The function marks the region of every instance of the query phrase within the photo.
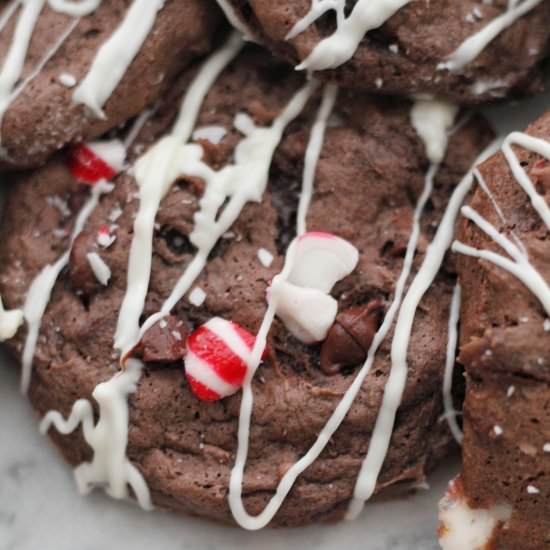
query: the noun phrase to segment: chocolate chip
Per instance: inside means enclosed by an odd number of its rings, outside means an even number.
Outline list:
[[[180,255],[189,254],[193,253],[194,249],[187,236],[173,227],[166,226],[161,229],[160,235],[165,241],[170,250],[175,254],[179,256]]]
[[[132,355],[139,356],[146,362],[170,363],[183,359],[186,349],[187,329],[184,323],[180,320],[173,316],[168,316],[154,325],[146,331],[141,340],[132,353]]]
[[[357,366],[365,360],[375,334],[383,320],[384,310],[382,303],[375,299],[367,304],[350,307],[339,314],[329,332],[326,339],[321,348],[320,363],[321,370],[327,374],[336,374],[343,368]]]

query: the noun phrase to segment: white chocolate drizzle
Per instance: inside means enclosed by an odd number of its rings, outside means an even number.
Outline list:
[[[92,395],[99,408],[98,422],[94,426],[94,411],[90,401],[83,399],[76,401],[68,418],[64,420],[61,414],[55,411],[48,412],[43,419],[40,426],[41,433],[46,434],[52,424],[61,434],[70,434],[81,424],[84,438],[93,451],[92,461],[81,464],[73,470],[80,494],[87,494],[96,487],[102,487],[107,494],[116,499],[128,499],[128,486],[130,486],[140,506],[145,509],[152,509],[149,490],[140,472],[128,459],[126,455],[129,422],[128,395],[135,392],[141,375],[142,363],[134,359],[129,359],[126,365],[126,370],[118,372],[111,379],[96,386]]]
[[[346,16],[346,0],[311,0],[311,6],[308,12],[294,25],[285,38],[291,40],[302,33],[329,11],[334,11],[336,19],[336,30],[329,36],[320,40],[307,57],[296,68],[302,70],[318,71],[337,68],[352,58],[364,37],[368,32],[381,26],[399,10],[412,0],[358,0],[350,14]],[[447,70],[458,73],[479,56],[482,51],[502,32],[544,0],[510,0],[505,11],[490,21],[487,25],[464,41],[448,58],[437,65],[438,70]],[[506,81],[498,80],[478,80],[471,88],[473,95],[480,95],[492,91],[492,95],[499,96],[498,89],[506,86]],[[226,0],[217,0],[235,26],[242,24],[231,6],[224,7]],[[399,51],[399,44],[390,44],[389,49],[396,55]],[[474,12],[475,17],[481,19],[482,13],[477,8]],[[384,84],[379,77],[375,82],[378,89]]]
[[[484,49],[503,31],[509,27],[521,17],[536,7],[543,0],[523,0],[522,2],[518,1],[509,2],[506,11],[492,20],[482,29],[467,39],[449,56],[447,60],[438,65],[438,69],[446,69],[452,72],[459,72],[467,65],[477,58]]]
[[[0,341],[4,341],[13,338],[24,321],[24,314],[21,309],[7,310],[4,307],[1,297],[0,298]]]
[[[461,445],[463,438],[463,434],[456,420],[457,412],[454,408],[452,394],[452,386],[454,369],[456,361],[456,357],[458,338],[458,327],[460,316],[461,294],[461,288],[459,283],[457,283],[454,290],[451,305],[448,328],[448,341],[445,366],[443,386],[443,394],[444,416],[456,441]]]
[[[462,209],[462,215],[471,221],[484,233],[503,249],[509,257],[504,256],[496,252],[476,248],[465,244],[459,241],[455,241],[452,247],[453,251],[490,262],[514,276],[527,287],[540,302],[547,315],[550,315],[550,286],[531,263],[524,247],[514,243],[471,207],[465,205]],[[502,150],[514,178],[529,198],[534,210],[538,213],[546,227],[550,230],[550,209],[544,198],[538,192],[513,151],[512,145],[518,145],[527,150],[543,156],[546,160],[550,160],[550,143],[542,139],[533,137],[523,133],[514,132],[507,137],[502,146]],[[499,207],[498,211],[501,218],[502,213]]]
[[[89,198],[78,214],[74,226],[69,247],[59,258],[55,263],[46,265],[34,279],[29,287],[23,308],[25,319],[27,323],[28,331],[23,350],[22,361],[21,392],[26,393],[30,382],[32,371],[32,365],[43,315],[50,300],[52,291],[59,275],[69,262],[70,254],[74,241],[82,231],[86,222],[98,204],[101,195],[112,191],[113,185],[101,180],[94,185]]]
[[[191,243],[197,247],[198,251],[165,301],[160,311],[148,318],[141,328],[136,341],[156,322],[167,315],[188,291],[207,263],[208,256],[220,237],[230,229],[247,202],[260,202],[266,189],[272,158],[287,125],[300,114],[317,86],[317,81],[311,80],[298,91],[268,128],[257,127],[249,116],[243,113],[236,114],[234,125],[245,136],[234,150],[234,164],[228,164],[219,171],[213,170],[201,160],[202,148],[197,145],[187,145],[182,148],[188,154],[180,164],[182,174],[199,177],[206,182],[206,188],[194,218],[195,226],[190,236]],[[217,215],[227,198],[228,200],[219,216]],[[154,170],[159,170],[156,164]]]
[[[51,8],[58,12],[75,17],[80,17],[88,15],[94,12],[99,6],[102,0],[48,0]]]
[[[4,29],[13,15],[17,10],[20,6],[20,0],[12,0],[5,8],[0,16],[0,32]]]
[[[357,480],[354,493],[347,516],[348,519],[354,519],[360,514],[366,501],[373,495],[378,477],[388,450],[397,411],[400,404],[405,386],[408,368],[407,363],[407,353],[415,316],[420,301],[431,285],[440,268],[445,254],[452,242],[455,223],[460,207],[473,183],[473,169],[477,164],[495,151],[495,145],[491,144],[476,160],[472,168],[454,190],[434,238],[428,248],[421,266],[408,289],[398,315],[391,348],[391,369],[385,388],[382,403],[371,438],[368,451]]]
[[[400,305],[406,283],[410,273],[420,231],[420,217],[431,192],[434,176],[438,165],[432,164],[426,177],[424,189],[415,208],[413,229],[407,246],[407,250],[402,270],[397,282],[394,298],[379,329],[375,335],[364,364],[309,450],[294,464],[289,468],[281,479],[274,495],[261,513],[252,517],[245,509],[242,498],[242,484],[248,453],[251,418],[253,406],[252,379],[260,364],[269,331],[278,307],[278,296],[276,295],[270,300],[251,355],[248,372],[244,382],[239,419],[238,444],[235,463],[230,480],[229,503],[234,518],[243,527],[250,530],[262,529],[270,522],[279,509],[298,476],[316,460],[341,424],[347,414],[374,362],[376,353],[389,331]],[[286,283],[292,272],[297,241],[295,240],[288,249],[283,271],[273,279],[272,286],[276,286]],[[446,121],[446,117],[434,119],[434,124]],[[442,135],[438,131],[424,135]],[[430,148],[426,141],[426,149]]]
[[[255,42],[256,40],[252,33],[241,19],[237,14],[235,10],[231,4],[228,0],[216,0],[218,5],[224,13],[227,19],[232,26],[238,31],[242,34],[245,40]]]
[[[12,17],[19,11],[12,41],[0,70],[0,129],[6,111],[32,80],[40,74],[46,65],[59,50],[80,22],[80,17],[92,14],[99,6],[102,0],[13,0],[0,15],[0,31],[6,26]],[[88,73],[73,94],[73,101],[87,105],[99,118],[105,118],[102,108],[117,86],[153,28],[157,13],[163,7],[165,0],[134,0],[122,23],[98,51]],[[24,66],[33,33],[43,9],[46,4],[56,11],[74,18],[46,51],[41,59],[25,78],[21,80]],[[61,73],[59,80],[64,86],[71,87],[77,83],[74,77]],[[8,158],[6,152],[0,149],[3,158]]]
[[[345,16],[346,0],[312,0],[312,4],[308,13],[296,23],[285,39],[289,40],[299,35],[328,11],[335,11],[337,20],[337,29],[332,35],[320,41],[309,55],[296,69],[301,70],[305,69],[316,71],[338,67],[349,60],[354,54],[362,39],[368,31],[378,28],[403,6],[407,4],[412,0],[358,0],[349,16]]]
[[[140,335],[139,318],[142,313],[149,284],[151,267],[152,245],[155,217],[162,199],[181,172],[183,159],[190,160],[189,156],[200,156],[202,149],[197,145],[191,145],[185,148],[184,144],[190,137],[204,97],[219,75],[238,53],[242,47],[242,40],[236,35],[232,35],[227,44],[208,59],[189,88],[182,104],[179,117],[171,134],[161,139],[144,155],[137,162],[134,169],[134,174],[139,190],[140,206],[134,224],[134,234],[130,250],[127,279],[127,290],[120,310],[115,337],[115,348],[121,350],[123,355],[139,341]]]
[[[248,202],[261,200],[266,187],[272,158],[287,125],[300,114],[319,84],[312,80],[299,90],[268,128],[257,127],[248,115],[239,112],[233,124],[245,136],[235,149],[234,162],[217,172],[202,161],[202,147],[189,143],[204,97],[224,68],[235,58],[242,46],[242,39],[233,35],[227,43],[205,63],[187,92],[177,121],[171,133],[157,142],[136,164],[134,171],[140,202],[129,256],[127,289],[119,315],[114,345],[120,352],[126,369],[94,389],[93,396],[99,406],[99,422],[94,426],[92,406],[88,400],[77,401],[67,422],[56,412],[47,413],[41,429],[46,432],[52,423],[63,433],[70,433],[82,422],[85,438],[94,451],[92,462],[83,464],[74,471],[80,488],[84,492],[105,483],[107,492],[116,498],[126,498],[130,484],[142,508],[151,507],[149,491],[142,476],[126,457],[128,438],[128,394],[135,392],[142,368],[142,363],[125,357],[147,329],[164,317],[190,289],[205,266],[209,254],[219,238],[227,232]],[[422,265],[405,294],[405,288],[410,275],[420,233],[420,219],[433,187],[433,180],[445,153],[449,130],[456,113],[454,105],[416,102],[413,122],[425,144],[430,163],[423,189],[415,208],[412,228],[402,269],[396,285],[394,298],[368,352],[366,360],[311,448],[286,472],[265,509],[258,516],[251,516],[245,510],[242,497],[244,469],[247,460],[253,403],[252,380],[260,364],[268,334],[279,306],[279,295],[271,295],[253,350],[245,356],[248,367],[242,394],[236,457],[230,480],[229,503],[235,520],[246,529],[259,529],[268,524],[277,512],[298,476],[317,459],[346,416],[374,362],[377,351],[397,318],[392,350],[392,367],[367,455],[361,469],[348,517],[355,517],[372,494],[387,451],[397,408],[400,403],[407,373],[406,356],[415,313],[421,299],[435,277],[451,242],[454,225],[459,209],[474,179],[471,170],[454,191],[435,237],[428,249]],[[152,243],[156,213],[165,194],[180,175],[201,177],[206,184],[190,241],[199,249],[160,310],[139,327],[139,319],[143,311],[151,273]],[[327,84],[308,145],[304,169],[302,202],[297,233],[304,234],[315,174],[327,123],[336,99],[337,88]],[[288,248],[283,271],[273,279],[272,288],[286,284],[293,274],[299,237]],[[367,19],[370,23],[397,6],[398,2],[371,2]],[[47,300],[62,266],[53,278],[47,277]],[[32,347],[33,355],[41,317],[40,313]],[[357,12],[354,21],[366,25]],[[431,117],[431,125],[426,125],[425,117]],[[33,291],[33,282],[27,302]]]
[[[122,361],[124,369],[108,381],[97,386],[92,394],[99,407],[99,420],[94,428],[92,407],[87,400],[77,401],[68,420],[64,421],[60,414],[54,411],[49,412],[44,419],[41,429],[45,433],[52,423],[61,432],[67,434],[75,430],[82,422],[85,439],[94,452],[92,462],[82,464],[75,469],[75,475],[80,492],[87,493],[96,486],[103,487],[110,496],[120,499],[128,497],[128,485],[132,488],[139,505],[145,509],[152,509],[150,493],[144,478],[139,471],[127,458],[129,415],[128,396],[136,391],[143,365],[140,361],[126,358],[125,354],[131,347],[132,330],[140,329],[133,315],[143,305],[149,282],[152,250],[151,244],[155,215],[162,198],[179,173],[176,168],[182,159],[179,155],[182,148],[181,142],[189,138],[204,97],[219,74],[237,54],[241,47],[241,40],[234,35],[223,48],[209,58],[190,87],[183,103],[180,116],[172,133],[155,144],[150,151],[140,158],[136,165],[136,180],[140,186],[140,209],[134,225],[134,233],[129,257],[127,291],[119,315],[117,327],[118,349],[123,352]],[[133,291],[137,294],[137,308],[130,298]],[[138,270],[138,276],[134,277],[133,268]]]
[[[303,174],[302,189],[299,202],[297,216],[297,234],[302,236],[306,231],[306,217],[310,204],[313,192],[313,188],[315,173],[324,139],[325,132],[327,127],[328,120],[333,111],[338,93],[338,87],[333,84],[326,84],[323,90],[322,102],[313,125],[305,155]]]
[[[227,133],[226,127],[220,126],[203,126],[205,127],[198,128],[193,132],[192,137],[195,141],[199,140],[204,139],[214,144],[219,144],[223,139]]]
[[[99,49],[88,73],[75,90],[73,96],[74,102],[84,104],[92,110],[98,118],[106,119],[103,106],[118,85],[151,31],[155,22],[157,14],[164,6],[165,0],[134,0],[121,24],[104,44]]]
[[[446,152],[450,132],[458,112],[458,107],[444,100],[428,98],[418,98],[414,102],[411,112],[411,122],[417,133],[424,143],[427,156],[431,163],[436,164],[440,164],[443,160]]]

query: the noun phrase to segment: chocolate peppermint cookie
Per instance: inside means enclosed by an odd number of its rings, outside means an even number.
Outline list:
[[[118,141],[88,144],[56,157],[41,170],[22,177],[10,193],[3,223],[5,237],[0,249],[0,288],[7,310],[0,317],[3,334],[16,330],[20,306],[27,322],[7,345],[23,364],[23,383],[46,431],[73,466],[82,493],[99,486],[118,499],[133,495],[145,509],[152,505],[237,523],[251,530],[268,525],[295,525],[356,515],[371,495],[396,485],[406,488],[422,481],[454,444],[442,416],[441,387],[447,347],[447,322],[455,278],[452,265],[442,262],[445,248],[434,234],[452,193],[492,134],[485,122],[476,116],[465,119],[452,105],[431,101],[406,102],[349,93],[304,77],[234,37],[201,66],[180,79],[142,128],[134,144],[125,150]]]
[[[464,411],[464,472],[461,480],[455,483],[443,507],[442,518],[447,525],[443,539],[445,548],[457,548],[450,543],[466,535],[475,536],[484,530],[494,549],[542,549],[550,545],[550,519],[548,515],[550,494],[550,289],[548,285],[550,278],[550,210],[548,202],[550,187],[550,114],[545,114],[523,133],[515,132],[507,137],[500,152],[480,166],[477,176],[478,185],[468,206],[461,210],[464,218],[454,250],[459,254],[457,263],[463,295],[459,361],[466,367],[467,383]],[[466,511],[472,520],[470,528],[456,520]]]
[[[428,2],[405,0],[336,0],[289,0],[274,2],[267,0],[218,0],[233,24],[255,39],[266,45],[276,54],[302,69],[317,72],[319,77],[346,87],[409,97],[414,94],[435,94],[447,97],[458,103],[480,103],[508,96],[530,94],[541,90],[545,73],[543,63],[550,49],[550,32],[547,23],[550,17],[550,2],[546,0],[496,0],[488,2],[477,0],[433,0]]]
[[[15,0],[1,2],[0,21],[0,153],[0,166],[5,169],[37,166],[68,143],[91,139],[126,122],[152,104],[167,87],[178,72],[198,56],[208,51],[221,18],[215,2],[204,0],[92,0],[88,1],[60,0],[31,0],[24,3]]]

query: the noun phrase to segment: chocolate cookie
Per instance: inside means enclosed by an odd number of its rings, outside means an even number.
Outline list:
[[[492,136],[487,124],[476,115],[464,121],[452,106],[428,101],[413,103],[344,92],[303,77],[251,47],[244,48],[235,35],[198,70],[182,77],[146,123],[128,154],[132,167],[107,182],[114,144],[57,157],[41,170],[22,177],[8,198],[0,256],[0,289],[8,308],[24,307],[27,324],[8,344],[30,377],[29,396],[46,430],[71,464],[82,492],[99,486],[118,499],[132,494],[145,509],[153,505],[258,529],[266,525],[297,525],[342,517],[351,501],[350,515],[355,515],[370,496],[395,485],[407,488],[419,482],[453,448],[452,438],[441,418],[441,387],[447,342],[447,320],[455,276],[450,264],[439,273],[420,265],[441,265],[444,248],[436,247],[437,262],[426,249],[454,187]],[[405,347],[409,375],[394,381],[401,366],[392,367],[391,350]],[[409,293],[411,280],[436,279],[428,291]],[[405,317],[412,311],[415,323],[410,335]]]
[[[209,49],[221,16],[214,2],[202,0],[150,0],[120,0],[80,2],[65,0],[34,0],[22,4],[16,0],[2,3],[4,9],[0,14],[0,59],[4,60],[0,73],[0,105],[2,169],[39,166],[52,154],[68,143],[90,139],[120,125],[141,112],[155,101],[179,71]]]
[[[550,4],[547,0],[493,1],[470,0],[458,2],[453,0],[434,0],[427,2],[404,0],[389,2],[377,0],[334,1],[330,0],[290,0],[275,2],[268,0],[219,0],[220,4],[234,24],[268,47],[276,54],[303,69],[317,71],[320,77],[350,88],[360,88],[377,93],[410,96],[414,94],[439,94],[456,102],[469,104],[493,100],[497,98],[534,93],[541,90],[545,72],[542,64],[550,49],[550,32],[546,23],[550,16]]]
[[[548,515],[550,492],[550,411],[548,406],[550,393],[550,263],[550,210],[548,204],[550,178],[550,114],[546,114],[523,133],[515,132],[508,136],[500,152],[480,166],[477,187],[468,207],[463,210],[464,220],[454,249],[459,254],[457,263],[463,292],[459,359],[466,367],[467,383],[464,411],[464,471],[462,478],[464,500],[476,522],[484,518],[495,549],[542,549],[550,545],[550,519]],[[448,522],[453,510],[446,507],[443,516]]]

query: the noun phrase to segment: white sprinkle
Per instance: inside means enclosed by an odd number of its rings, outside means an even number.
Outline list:
[[[167,327],[167,323],[163,318],[159,323],[160,328],[164,329],[165,328]]]
[[[181,341],[182,339],[180,332],[179,332],[175,330],[173,332],[172,330],[172,335],[177,341]]]
[[[114,222],[118,220],[122,214],[122,210],[119,206],[115,206],[111,211],[108,216],[109,221]]]
[[[111,271],[109,267],[97,253],[93,252],[87,254],[87,258],[90,266],[96,278],[102,285],[106,286],[110,279],[111,275]]]
[[[528,485],[527,488],[527,493],[530,494],[539,494],[540,492],[540,490],[536,487],[532,485]]]
[[[268,268],[272,265],[274,258],[272,254],[266,249],[264,248],[260,248],[257,252],[257,256],[260,262],[264,267]]]
[[[550,319],[546,319],[543,324],[543,328],[545,332],[550,332]]]
[[[75,86],[77,82],[76,78],[72,74],[64,72],[59,75],[58,78],[59,83],[68,88],[71,88]]]
[[[393,53],[396,54],[399,52],[399,48],[398,44],[395,43],[388,46],[389,50]]]
[[[378,78],[375,80],[375,84],[378,89],[380,89],[383,85],[383,80],[382,78]]]
[[[550,442],[546,443],[545,443],[543,447],[543,452],[548,453],[550,453]]]
[[[199,287],[195,287],[190,293],[188,298],[190,303],[195,306],[198,307],[202,306],[206,298],[206,294],[203,289]]]
[[[195,130],[192,135],[192,139],[196,141],[202,139],[206,140],[214,144],[219,144],[223,139],[227,133],[226,127],[218,126],[205,126]]]
[[[477,6],[476,5],[473,9],[473,13],[476,18],[481,19],[483,18],[483,14],[479,7]]]
[[[487,349],[484,351],[484,355],[488,357],[492,356],[493,354],[492,350],[488,349]]]
[[[495,425],[493,428],[493,430],[496,436],[498,436],[502,435],[503,431],[503,430],[499,425]]]
[[[515,392],[515,386],[511,385],[510,387],[509,385],[507,392],[507,396],[508,398],[512,397]]]
[[[526,316],[522,316],[524,317],[520,317],[519,321],[523,323],[527,323],[529,320],[530,319]]]
[[[97,235],[97,243],[103,248],[107,248],[111,246],[116,239],[116,236],[109,233],[105,231],[100,230]]]

